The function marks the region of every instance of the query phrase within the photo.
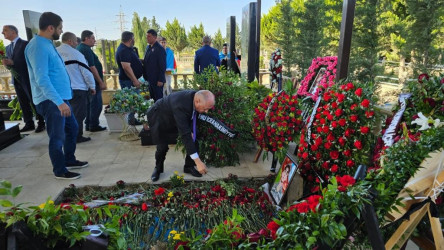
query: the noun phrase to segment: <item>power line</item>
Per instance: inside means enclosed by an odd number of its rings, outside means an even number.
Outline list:
[[[122,6],[120,4],[120,10],[118,15],[115,15],[118,17],[118,21],[117,21],[120,25],[120,32],[122,33],[124,33],[122,32],[126,30],[125,24],[127,23],[125,20],[125,15],[122,10]]]

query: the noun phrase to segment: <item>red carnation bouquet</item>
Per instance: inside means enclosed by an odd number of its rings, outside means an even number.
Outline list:
[[[300,130],[301,120],[301,112],[298,106],[297,96],[290,96],[284,91],[280,91],[282,92],[269,94],[255,109],[255,114],[253,120],[253,134],[258,144],[262,149],[276,153],[277,159],[283,159],[287,151],[288,143],[293,140]],[[264,153],[264,157],[268,156]]]
[[[301,82],[301,86],[298,90],[297,95],[302,96],[309,96],[313,98],[311,99],[317,100],[318,95],[322,90],[327,88],[335,84],[336,71],[337,61],[337,57],[330,56],[326,57],[322,57],[314,58],[311,65],[307,71],[307,74]],[[323,88],[317,88],[316,92],[312,95],[309,91],[312,84],[317,84],[314,81],[319,70],[319,69],[323,67],[327,68],[325,72],[320,80],[319,85]]]
[[[303,130],[299,141],[298,156],[300,160],[299,165],[301,169],[301,174],[310,182],[328,181],[330,176],[348,174],[353,175],[357,167],[361,164],[367,164],[369,161],[371,149],[375,139],[371,132],[375,122],[375,111],[372,104],[376,101],[372,99],[372,89],[363,84],[349,82],[336,85],[326,90],[321,97],[322,99],[316,108],[316,112],[314,116],[308,118],[307,125]],[[318,187],[317,183],[314,187]]]

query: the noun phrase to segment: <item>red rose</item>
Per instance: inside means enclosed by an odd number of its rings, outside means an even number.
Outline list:
[[[335,112],[336,117],[342,116],[340,115],[343,113],[342,109],[337,109]]]
[[[343,153],[344,155],[348,157],[351,156],[351,150],[345,150]]]
[[[309,197],[308,196],[307,200],[309,207],[312,211],[312,212],[316,212],[316,207],[318,206],[319,202],[319,200],[323,197],[319,195],[313,195]]]
[[[362,88],[358,88],[355,92],[356,95],[360,97],[361,97],[362,93]]]
[[[345,95],[343,94],[337,94],[338,102],[340,103],[344,101],[345,97]]]
[[[332,121],[331,126],[334,128],[338,127],[337,126],[337,122],[336,121]]]
[[[338,159],[339,155],[339,152],[337,151],[331,151],[330,154],[330,156],[333,160]]]
[[[348,160],[346,163],[347,167],[353,167],[354,165],[354,161],[352,160]]]
[[[276,237],[276,232],[279,228],[280,226],[274,221],[270,221],[272,222],[268,223],[267,228],[268,229],[271,231],[272,238],[275,239]]]
[[[340,119],[338,122],[341,127],[342,125],[342,127],[346,125],[346,120],[344,119]]]
[[[347,92],[349,90],[352,90],[354,87],[353,83],[349,82],[350,83],[347,83],[346,88]]]
[[[368,99],[364,99],[361,103],[361,106],[365,108],[369,108],[368,107],[370,103]]]
[[[422,73],[424,74],[420,74],[418,77],[418,81],[419,83],[423,83],[424,78],[427,80],[429,80],[429,78],[428,74]]]
[[[360,149],[358,150],[362,149],[362,145],[361,141],[358,140],[354,142],[354,146],[358,149]]]
[[[332,145],[332,143],[328,142],[327,141],[324,145],[324,146],[326,149],[330,149]]]
[[[356,180],[351,176],[349,175],[345,175],[341,177],[340,176],[336,176],[336,178],[339,184],[345,187],[351,186],[355,184]]]
[[[308,153],[306,152],[305,151],[302,155],[302,158],[305,159],[308,157]]]
[[[355,108],[359,105],[355,104],[352,104],[350,107],[351,110],[357,109]]]
[[[340,145],[343,146],[344,146],[346,141],[345,140],[343,137],[340,137],[338,140]]]
[[[302,202],[298,204],[297,211],[300,213],[307,213],[309,210],[309,204],[306,202]]]
[[[336,173],[338,170],[338,165],[334,164],[334,166],[333,164],[330,170],[331,172]]]
[[[331,105],[333,109],[336,109],[338,106],[339,105],[335,102],[334,101]],[[444,79],[444,78],[443,77],[443,79]]]
[[[366,111],[365,114],[367,118],[369,118],[373,117],[374,113],[374,111]]]
[[[142,203],[141,209],[144,211],[147,211],[148,209],[148,207],[146,203]]]
[[[367,134],[369,131],[369,127],[365,126],[361,126],[363,127],[360,127],[360,130],[362,134]]]

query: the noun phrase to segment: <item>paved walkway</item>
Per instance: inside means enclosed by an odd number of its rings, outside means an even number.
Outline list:
[[[15,202],[29,202],[37,205],[44,202],[49,195],[53,199],[67,186],[72,183],[77,186],[92,185],[106,186],[113,185],[119,180],[123,180],[128,183],[151,182],[150,176],[154,168],[154,161],[155,146],[141,146],[140,140],[136,141],[126,142],[119,140],[119,133],[110,133],[106,131],[93,133],[85,131],[84,136],[90,136],[93,140],[77,145],[76,155],[77,159],[90,162],[87,168],[74,171],[81,173],[82,177],[77,180],[58,180],[54,178],[48,152],[48,138],[46,131],[37,134],[32,131],[22,139],[14,144],[0,151],[0,179],[5,179],[11,182],[13,186],[23,185],[23,189]],[[252,163],[257,149],[252,148],[251,152],[241,155],[240,165],[234,167],[230,166],[221,168],[209,167],[209,173],[200,179],[185,173],[185,180],[212,180],[227,177],[229,173],[235,174],[241,177],[259,177],[268,175],[271,161],[262,162],[262,158],[256,163]],[[170,180],[168,179],[176,169],[179,173],[183,173],[184,158],[181,152],[174,149],[175,145],[171,145],[165,163],[165,170],[157,183]],[[106,127],[106,120],[101,116],[101,124]]]

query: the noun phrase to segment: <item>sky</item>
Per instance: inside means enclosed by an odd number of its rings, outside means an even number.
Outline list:
[[[193,25],[198,25],[202,22],[206,33],[213,36],[219,27],[225,37],[227,19],[231,16],[236,16],[236,22],[241,26],[242,9],[253,0],[140,0],[73,0],[69,1],[63,0],[0,0],[0,5],[2,10],[0,16],[0,26],[8,24],[14,25],[18,28],[20,37],[26,40],[26,35],[22,10],[29,10],[37,12],[51,11],[61,16],[63,20],[63,32],[70,31],[80,37],[80,33],[86,29],[94,31],[96,39],[104,39],[115,40],[120,39],[120,30],[119,13],[122,12],[124,16],[126,30],[130,30],[133,13],[136,11],[141,18],[145,16],[151,19],[154,15],[159,24],[164,28],[167,21],[173,22],[175,16],[188,32]],[[261,13],[267,13],[270,8],[275,5],[275,0],[262,0]],[[4,44],[7,45],[11,42],[4,39],[4,36],[0,34]]]

